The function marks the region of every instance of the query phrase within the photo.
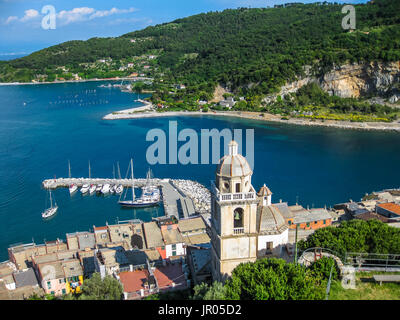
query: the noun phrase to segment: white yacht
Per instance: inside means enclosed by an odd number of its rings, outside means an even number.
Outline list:
[[[108,194],[110,191],[110,184],[106,184],[102,186],[101,192],[104,194]]]
[[[49,190],[50,200],[50,208],[46,209],[43,213],[42,211],[42,218],[48,218],[52,216],[57,212],[58,208],[57,204],[54,200],[54,206],[53,203],[51,190]]]
[[[93,194],[96,190],[96,184],[95,186],[94,184],[90,186],[89,190],[89,194]]]
[[[87,184],[84,184],[81,189],[82,190],[80,190],[82,194],[84,194],[88,192],[90,188],[91,187]]]
[[[78,190],[78,186],[76,184],[72,184],[69,186],[69,190],[70,194],[71,194],[77,191]]]
[[[122,193],[124,189],[122,185],[117,185],[119,186],[116,186],[115,190],[116,194],[121,194]]]
[[[96,186],[96,193],[101,193],[101,191],[103,187],[103,186],[104,185],[100,184]]]

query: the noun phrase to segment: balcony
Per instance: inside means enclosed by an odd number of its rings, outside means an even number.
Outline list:
[[[213,181],[211,183],[211,188],[213,193],[216,197],[216,199],[220,202],[230,201],[241,200],[255,200],[256,198],[256,194],[253,188],[251,192],[235,193],[220,193],[218,189],[216,187]]]
[[[241,228],[234,228],[233,231],[234,235],[244,234],[244,227],[239,227]]]

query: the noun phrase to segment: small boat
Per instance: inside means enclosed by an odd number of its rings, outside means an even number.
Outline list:
[[[115,188],[116,186],[115,185],[111,185],[110,188],[110,193],[115,193]]]
[[[82,190],[80,190],[82,194],[84,194],[88,192],[90,188],[91,187],[87,184],[84,184],[81,189]]]
[[[57,212],[58,208],[57,204],[54,200],[54,206],[53,203],[51,190],[49,190],[50,200],[50,208],[46,209],[43,213],[42,211],[42,218],[46,219],[52,216]]]
[[[101,191],[103,187],[103,186],[104,185],[100,184],[96,186],[96,193],[101,193]]]
[[[117,187],[116,185],[115,192],[117,194],[121,194],[122,193],[124,189],[122,185],[118,185]]]
[[[106,194],[108,194],[110,191],[110,184],[107,184],[103,185],[103,186],[101,190],[101,193]]]
[[[76,184],[72,184],[69,186],[69,190],[70,194],[71,194],[77,191],[78,190],[78,186]]]
[[[89,189],[89,194],[93,194],[96,190],[96,185],[91,185]]]
[[[69,186],[69,190],[70,194],[71,194],[77,191],[78,190],[78,186],[76,184],[72,184]],[[71,169],[70,162],[68,159],[69,178],[71,179]]]

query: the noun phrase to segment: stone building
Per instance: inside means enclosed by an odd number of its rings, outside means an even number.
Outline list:
[[[224,156],[220,161],[216,171],[216,180],[212,184],[211,219],[211,266],[214,280],[224,281],[232,272],[235,267],[241,263],[254,262],[257,258],[280,255],[282,247],[288,242],[288,227],[279,209],[271,203],[272,192],[264,185],[257,194],[250,181],[253,173],[246,159],[238,153],[238,144],[233,140],[229,145],[229,154]]]

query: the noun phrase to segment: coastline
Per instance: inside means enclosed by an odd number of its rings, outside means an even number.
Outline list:
[[[226,116],[269,122],[275,122],[295,125],[329,127],[347,129],[389,131],[400,132],[400,122],[385,123],[383,122],[354,122],[346,121],[326,120],[323,122],[318,120],[312,121],[307,119],[291,118],[287,120],[283,120],[280,116],[266,113],[243,111],[245,112],[235,111],[211,111],[207,112],[195,111],[182,111],[162,112],[150,111],[152,107],[152,103],[144,102],[145,106],[137,108],[126,109],[108,114],[103,117],[103,120],[139,119],[144,118],[170,117],[177,116]]]
[[[47,82],[9,82],[11,83],[0,82],[0,86],[4,86],[25,85],[34,85],[55,84],[74,83],[97,82],[102,81],[129,81],[127,80],[134,81],[140,79],[145,79],[142,77],[138,77],[132,78],[126,77],[119,77],[117,78],[92,79],[74,80],[57,81]],[[147,79],[149,78],[144,78]]]

